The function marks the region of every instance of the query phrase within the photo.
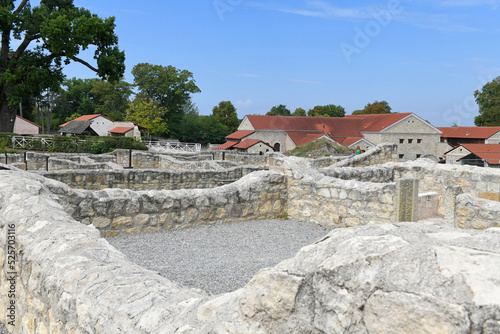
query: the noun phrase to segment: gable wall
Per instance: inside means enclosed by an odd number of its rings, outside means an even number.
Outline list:
[[[254,128],[248,119],[245,117],[241,124],[239,125],[238,130],[243,131],[253,131],[254,129]]]
[[[107,136],[109,135],[108,131],[115,127],[114,122],[113,122],[106,118],[101,116],[94,118],[90,127],[100,136]]]
[[[15,123],[14,124],[14,128],[13,132],[17,134],[30,134],[34,135],[39,134],[39,130],[40,128],[20,118],[16,117]]]
[[[488,144],[500,144],[500,130],[499,132],[487,139],[486,139],[485,143]]]
[[[457,164],[457,160],[465,156],[470,154],[471,152],[463,147],[458,147],[446,154],[446,163],[449,164]]]

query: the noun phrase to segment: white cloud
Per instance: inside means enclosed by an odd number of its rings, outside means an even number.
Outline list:
[[[238,101],[235,103],[237,108],[242,108],[242,109],[250,107],[254,102],[250,99],[245,100],[247,101]]]

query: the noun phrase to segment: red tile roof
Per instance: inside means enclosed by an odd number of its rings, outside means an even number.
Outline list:
[[[235,139],[240,140],[254,133],[256,131],[245,131],[239,130],[241,131],[237,131],[225,137],[225,138],[230,139]]]
[[[247,139],[239,143],[238,144],[233,146],[233,148],[247,149],[252,146],[253,146],[258,143],[262,141],[258,139]]]
[[[438,129],[442,132],[441,137],[446,138],[466,138],[485,139],[489,138],[499,132],[500,132],[500,127],[439,127]]]
[[[370,131],[377,132],[381,131],[413,114],[411,113],[396,113],[392,114],[351,115],[343,117],[302,117],[280,116],[272,116],[250,115],[246,116],[255,130],[273,130],[296,131],[323,131],[332,137],[362,137],[361,131]]]
[[[413,113],[392,113],[390,114],[378,114],[356,115],[348,115],[343,118],[350,119],[363,119],[363,123],[357,131],[362,131],[379,132],[398,122],[407,117]]]
[[[303,145],[310,142],[318,139],[323,136],[326,136],[324,132],[323,131],[319,132],[314,132],[292,131],[287,131],[286,133],[294,143],[297,146]]]
[[[462,144],[461,146],[482,159],[486,160],[490,164],[500,164],[500,144]],[[456,161],[466,158],[465,157],[461,158]]]
[[[105,116],[101,114],[93,114],[89,115],[83,115],[73,120],[76,121],[86,121],[91,120],[97,117],[101,116],[111,121],[113,121],[112,120]],[[71,121],[60,125],[60,127],[63,127],[70,123]]]
[[[214,150],[227,150],[231,148],[239,142],[235,141],[227,141],[227,142],[213,149]]]
[[[346,137],[346,138],[338,142],[341,144],[341,145],[347,147],[363,139],[362,137]]]
[[[129,131],[134,129],[134,127],[116,127],[108,131],[111,133],[119,133],[119,134],[128,132]]]
[[[16,115],[16,117],[32,124],[40,128],[41,128],[41,126],[37,124],[22,117],[18,115]]]

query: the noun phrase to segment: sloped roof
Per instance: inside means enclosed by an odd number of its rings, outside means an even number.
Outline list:
[[[239,142],[235,141],[227,141],[227,142],[213,149],[214,150],[227,150],[231,148]]]
[[[324,131],[319,132],[315,132],[293,131],[286,131],[287,134],[294,143],[296,146],[300,146],[310,142],[318,139],[325,135]]]
[[[258,139],[247,139],[233,146],[233,148],[247,149],[262,141]]]
[[[356,143],[365,138],[362,137],[347,137],[339,142],[340,145],[347,147]],[[368,142],[366,139],[364,140]]]
[[[120,134],[125,133],[134,129],[134,127],[116,127],[108,131],[111,133],[116,133]]]
[[[468,138],[481,139],[485,139],[489,138],[499,132],[500,132],[500,127],[439,127],[438,129],[442,132],[441,137],[448,138]]]
[[[250,115],[246,116],[255,130],[273,130],[296,131],[323,131],[332,137],[362,137],[361,131],[379,132],[413,114],[411,113],[395,113],[392,114],[348,115],[344,117],[312,117],[272,116]]]
[[[363,124],[358,128],[358,132],[359,131],[379,132],[409,116],[413,113],[392,113],[390,114],[376,114],[354,115],[348,115],[344,118],[351,119],[363,119]]]
[[[235,139],[240,140],[254,133],[256,131],[247,131],[239,130],[225,137],[225,138],[230,139]]]
[[[74,120],[70,122],[60,130],[63,133],[77,134],[81,134],[87,130],[90,126],[92,122],[92,121],[89,120],[85,121],[78,121]]]
[[[486,160],[490,164],[500,164],[500,144],[462,144],[461,146],[480,158]],[[468,156],[466,156],[456,161],[464,159]]]
[[[89,121],[100,116],[101,116],[113,122],[114,121],[105,116],[101,114],[92,114],[90,115],[83,115],[71,121],[60,125],[60,127],[64,127],[70,123],[74,121]]]
[[[18,115],[16,115],[16,119],[17,118],[21,119],[27,122],[40,128],[41,128],[41,126],[37,124],[22,117]]]

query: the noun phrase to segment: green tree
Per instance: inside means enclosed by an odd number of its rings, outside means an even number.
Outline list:
[[[476,90],[474,94],[476,101],[479,107],[479,115],[475,117],[474,122],[476,126],[500,126],[500,76],[489,82],[483,86],[481,91]]]
[[[94,114],[97,107],[98,101],[95,95],[91,92],[94,85],[100,81],[98,78],[88,79],[73,78],[64,81],[62,85],[63,88],[57,97],[53,112],[54,116],[54,123],[62,124],[65,119],[74,114],[86,115],[89,114]]]
[[[90,92],[94,96],[98,103],[93,113],[105,115],[106,116],[115,121],[122,121],[126,115],[127,108],[130,102],[129,99],[133,93],[132,88],[134,86],[122,80],[116,82],[112,82],[103,80],[94,83]]]
[[[323,107],[324,113],[324,115],[328,115],[330,117],[344,117],[345,115],[345,109],[342,107],[343,106],[330,104]]]
[[[190,100],[191,94],[202,92],[196,85],[192,73],[186,70],[179,70],[172,66],[153,65],[146,63],[139,63],[131,70],[134,77],[134,82],[139,91],[138,95],[142,98],[147,98],[153,100],[158,101],[159,105],[166,108],[165,120],[168,120],[169,126],[173,129],[182,121],[184,113],[184,105]]]
[[[352,113],[353,115],[366,114],[380,114],[391,113],[392,108],[389,105],[387,101],[377,101],[377,100],[372,103],[368,103],[362,110],[357,110]]]
[[[300,107],[296,108],[294,112],[293,111],[292,116],[307,116],[306,110]]]
[[[168,127],[164,117],[167,110],[155,101],[142,99],[136,99],[129,105],[125,119],[126,121],[130,121],[145,127],[148,128],[149,132],[154,135],[166,135],[168,132]]]
[[[212,114],[220,123],[224,125],[232,132],[236,131],[239,125],[239,121],[237,115],[236,109],[233,104],[229,101],[221,101],[217,106],[213,107]]]
[[[183,122],[179,125],[177,138],[181,141],[186,142],[195,142],[204,144],[209,143],[223,143],[225,140],[225,136],[231,133],[227,127],[219,122],[215,116],[200,116],[195,112],[191,112],[185,115]]]
[[[322,117],[324,113],[324,107],[318,105],[313,108],[308,110],[307,115],[307,116],[312,117]]]
[[[0,25],[1,37],[0,60],[0,132],[12,132],[13,124],[19,103],[23,97],[37,97],[46,89],[56,90],[64,77],[62,71],[64,63],[77,62],[96,72],[99,77],[111,80],[119,79],[123,74],[125,68],[124,63],[125,57],[123,52],[118,49],[118,39],[114,32],[115,25],[113,17],[102,19],[88,10],[74,6],[73,0],[41,0],[39,6],[31,7],[30,1],[1,0],[0,5]],[[96,66],[78,57],[79,52],[86,49],[92,45],[96,47],[94,55]]]
[[[291,116],[291,111],[284,105],[281,104],[277,106],[273,106],[270,111],[265,114],[268,116]]]

